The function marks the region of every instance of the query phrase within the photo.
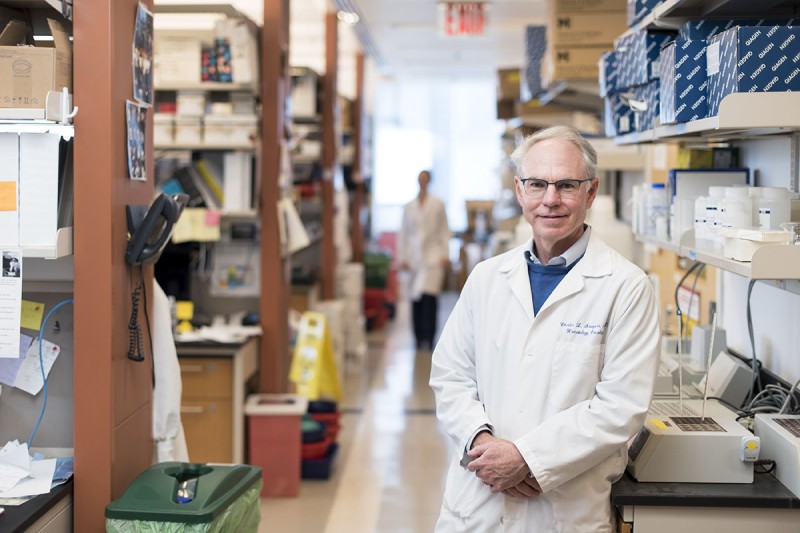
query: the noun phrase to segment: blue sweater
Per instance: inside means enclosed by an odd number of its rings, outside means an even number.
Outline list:
[[[534,311],[534,315],[538,315],[540,309],[555,288],[572,268],[579,262],[575,261],[569,265],[544,265],[534,262],[530,257],[526,257]]]

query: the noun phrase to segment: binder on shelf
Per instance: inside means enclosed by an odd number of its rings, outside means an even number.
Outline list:
[[[219,171],[212,163],[204,159],[197,162],[195,165],[199,175],[202,179],[201,187],[205,186],[206,190],[210,193],[216,206],[222,206],[224,201],[224,193],[219,178]]]
[[[225,152],[223,161],[224,165],[223,176],[223,206],[226,211],[244,211],[252,208],[252,168],[253,160],[251,154],[240,152]]]
[[[52,246],[56,244],[58,213],[58,198],[59,160],[61,135],[45,133],[20,133],[19,138],[19,243],[20,247]]]
[[[73,151],[73,144],[72,140],[61,139],[61,151],[59,167],[58,200],[58,207],[57,228],[61,228],[73,226],[73,212],[74,184],[72,159]]]

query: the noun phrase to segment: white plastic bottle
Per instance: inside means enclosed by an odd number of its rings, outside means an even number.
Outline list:
[[[788,189],[779,187],[764,187],[762,190],[762,195],[758,202],[758,228],[764,231],[771,230],[781,230],[780,224],[791,220],[791,200]]]
[[[668,237],[667,232],[668,210],[667,195],[664,183],[654,183],[650,185],[650,189],[647,194],[645,203],[646,209],[646,234],[655,237],[666,240]]]
[[[722,246],[723,238],[716,233],[717,228],[722,227],[722,206],[725,194],[725,186],[709,186],[709,195],[706,200],[706,223],[708,231],[706,234],[711,242],[711,248],[715,251],[722,251]]]
[[[713,248],[713,241],[711,232],[707,224],[706,215],[707,217],[707,205],[708,197],[702,196],[695,199],[694,210],[694,221],[695,245],[695,249],[708,250]]]
[[[722,204],[723,210],[722,227],[740,229],[752,229],[753,225],[753,203],[750,197],[749,187],[725,187],[725,197]]]

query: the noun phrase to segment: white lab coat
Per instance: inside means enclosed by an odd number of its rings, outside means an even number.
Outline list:
[[[417,300],[424,294],[437,295],[441,293],[444,282],[445,272],[443,261],[449,258],[449,242],[450,236],[444,203],[429,194],[421,205],[417,197],[404,207],[402,223],[398,241],[398,263],[408,263],[411,273],[409,286],[412,300]]]
[[[182,383],[172,329],[172,322],[168,298],[158,283],[154,281],[153,324],[153,355],[155,378],[155,387],[153,393],[153,408],[152,428],[155,445],[154,462],[176,461],[189,462],[188,451],[182,426],[180,414]]]
[[[626,441],[640,429],[651,399],[658,362],[660,332],[653,288],[644,273],[591,234],[585,255],[553,291],[534,319],[531,291],[524,251],[532,249],[532,241],[478,265],[469,278],[433,354],[431,384],[436,396],[437,416],[454,443],[455,452],[450,466],[437,532],[460,532],[603,533],[613,531],[609,504],[610,486],[623,472],[627,461]],[[543,493],[535,499],[518,499],[493,493],[465,466],[464,451],[472,434],[483,424],[491,425],[495,436],[514,442],[540,485]]]

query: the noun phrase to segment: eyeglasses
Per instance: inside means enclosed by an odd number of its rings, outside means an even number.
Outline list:
[[[544,196],[549,186],[553,185],[561,198],[574,198],[578,193],[582,183],[592,181],[593,178],[585,179],[563,179],[552,182],[543,179],[533,178],[521,178],[520,181],[522,184],[525,194],[532,197],[540,197]]]

